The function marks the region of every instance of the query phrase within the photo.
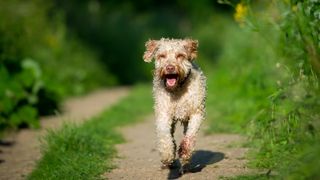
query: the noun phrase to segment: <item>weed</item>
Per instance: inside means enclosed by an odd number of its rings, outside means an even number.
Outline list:
[[[320,47],[319,42],[319,29],[314,26],[318,23],[319,1],[279,1],[261,2],[241,1],[241,6],[245,7],[248,12],[239,23],[242,30],[231,31],[222,55],[216,71],[209,80],[209,92],[214,98],[208,101],[208,107],[212,109],[214,117],[209,117],[212,122],[209,131],[229,131],[244,132],[248,135],[252,149],[249,155],[250,167],[266,169],[276,173],[273,178],[286,179],[318,179],[320,175],[316,168],[319,164],[319,129],[320,105],[318,80]],[[238,176],[236,179],[265,179],[270,177],[257,175]]]

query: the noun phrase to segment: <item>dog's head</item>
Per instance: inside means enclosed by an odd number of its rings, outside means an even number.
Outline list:
[[[143,58],[145,62],[150,62],[155,58],[155,75],[160,77],[164,81],[165,87],[169,90],[174,90],[179,84],[183,83],[188,76],[191,70],[192,66],[192,61],[197,57],[197,53],[198,41],[190,39],[165,39],[163,38],[159,40],[150,40],[146,42],[145,47],[146,45],[146,50],[144,54]]]

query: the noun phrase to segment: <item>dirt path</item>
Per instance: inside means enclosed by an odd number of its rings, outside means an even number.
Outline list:
[[[204,125],[201,132],[199,133],[196,148],[196,152],[194,153],[191,166],[194,167],[193,173],[189,173],[179,177],[178,169],[170,170],[160,170],[160,162],[159,155],[156,149],[156,138],[154,121],[153,117],[149,117],[143,123],[121,129],[120,130],[127,140],[127,143],[118,145],[117,148],[120,157],[115,160],[116,169],[109,173],[104,174],[103,178],[118,180],[121,179],[137,179],[141,180],[148,179],[175,179],[179,178],[183,179],[196,179],[194,180],[208,179],[212,180],[217,179],[221,176],[233,176],[249,172],[249,170],[245,166],[246,160],[244,159],[244,155],[248,149],[240,146],[241,142],[243,142],[244,138],[238,135],[230,134],[216,134],[209,136],[203,134]],[[182,128],[177,124],[178,128],[175,134],[176,138],[180,141],[182,133]]]
[[[35,164],[36,160],[40,159],[40,145],[39,138],[45,135],[48,129],[55,129],[60,127],[64,121],[67,122],[81,123],[88,118],[98,114],[102,111],[116,102],[121,98],[127,95],[130,90],[127,88],[115,88],[113,89],[109,89],[97,91],[83,97],[77,97],[66,101],[64,105],[66,112],[61,115],[43,118],[41,120],[41,129],[37,130],[32,130],[28,129],[22,130],[15,134],[9,136],[0,143],[0,180],[14,179],[23,179],[27,174],[31,172]]]

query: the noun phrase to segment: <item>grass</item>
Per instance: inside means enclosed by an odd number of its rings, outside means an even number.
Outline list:
[[[276,90],[276,84],[275,80],[279,73],[277,71],[275,66],[276,62],[273,60],[275,55],[271,52],[269,46],[257,42],[264,41],[256,35],[242,30],[238,27],[234,25],[228,25],[230,26],[225,40],[224,51],[218,59],[218,62],[212,72],[208,74],[208,102],[207,100],[208,121],[210,121],[210,126],[207,132],[223,132],[246,133],[250,121],[261,115],[261,111],[269,105],[269,101],[268,96]],[[270,52],[265,56],[261,56],[264,50],[269,50]],[[247,41],[255,35],[255,41]]]
[[[121,126],[140,121],[144,115],[152,112],[152,101],[151,90],[148,86],[140,85],[135,87],[134,86],[132,93],[115,105],[98,116],[78,126],[70,124],[66,125],[58,131],[50,131],[43,141],[42,148],[42,158],[37,164],[35,169],[28,177],[28,179],[100,179],[101,174],[114,168],[111,162],[112,158],[115,157],[116,153],[114,145],[125,141],[120,134],[116,132],[115,128]]]
[[[320,138],[320,130],[319,81],[318,77],[320,69],[318,65],[320,50],[318,38],[319,32],[312,24],[318,20],[313,13],[319,7],[314,1],[295,2],[285,1],[253,3],[249,1],[241,1],[243,9],[248,13],[242,12],[243,22],[239,22],[242,28],[235,28],[228,24],[229,30],[224,40],[224,50],[218,60],[215,70],[208,76],[208,119],[210,126],[207,133],[220,132],[234,132],[246,134],[249,140],[248,145],[252,148],[247,157],[249,161],[248,166],[252,168],[264,169],[274,176],[270,177],[266,174],[252,174],[235,177],[230,179],[320,179],[320,174],[316,167],[319,167],[320,159],[320,150],[319,146]],[[257,12],[253,11],[257,6],[261,9]]]

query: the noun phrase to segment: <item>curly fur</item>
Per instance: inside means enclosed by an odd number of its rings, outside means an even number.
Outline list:
[[[161,157],[162,164],[170,166],[173,162],[176,155],[176,148],[175,141],[173,136],[176,122],[180,121],[184,126],[184,137],[180,145],[178,152],[182,165],[188,164],[194,150],[196,134],[205,116],[206,83],[206,79],[203,73],[194,61],[197,56],[198,41],[190,39],[165,39],[163,38],[159,40],[150,40],[146,42],[146,50],[143,57],[146,62],[151,62],[154,57],[155,61],[155,69],[153,83],[153,91],[155,103],[154,110],[155,108],[156,125],[158,140],[158,147]],[[167,82],[171,79],[171,83]]]

